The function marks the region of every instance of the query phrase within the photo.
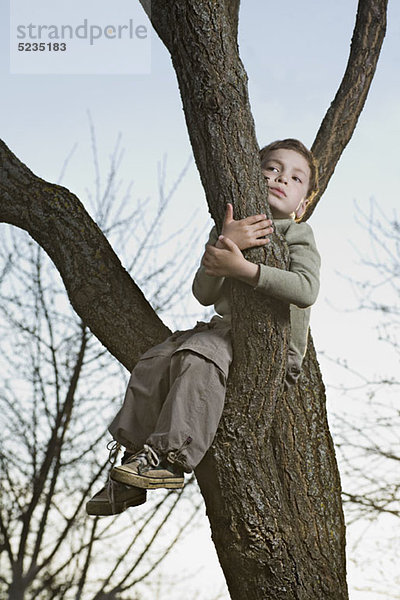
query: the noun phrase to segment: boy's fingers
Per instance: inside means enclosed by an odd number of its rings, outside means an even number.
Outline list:
[[[266,219],[266,215],[264,214],[260,214],[258,215],[253,215],[246,218],[245,220],[247,223],[248,224],[253,224],[257,223],[261,221],[265,221]],[[267,222],[270,224],[272,223],[268,218]]]
[[[267,237],[272,234],[273,234],[273,230],[269,229],[259,232],[257,232],[255,236],[258,239]]]
[[[230,223],[233,219],[233,206],[231,203],[227,203],[226,208],[225,216],[224,219],[224,223]]]
[[[218,238],[221,243],[226,247],[228,247],[228,243],[227,242],[228,238],[226,238],[222,235],[220,235],[219,238]]]
[[[233,250],[238,247],[237,246],[232,240],[224,236],[219,236],[219,240],[224,244],[226,248],[230,250]]]
[[[263,231],[261,232],[272,233],[273,231],[273,227],[269,225],[265,224],[265,222],[263,223],[255,224],[252,228],[253,231],[258,232]]]

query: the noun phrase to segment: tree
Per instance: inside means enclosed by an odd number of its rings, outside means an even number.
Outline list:
[[[232,284],[234,362],[231,370],[224,413],[214,445],[195,473],[204,496],[217,552],[233,599],[347,599],[344,559],[344,527],[340,496],[340,484],[332,442],[326,420],[324,387],[311,341],[298,389],[285,395],[282,390],[287,348],[288,310],[275,302],[262,300],[243,285]],[[178,79],[188,130],[212,217],[220,228],[226,201],[234,203],[237,218],[263,211],[266,190],[259,170],[258,151],[248,99],[246,75],[238,54],[237,37],[239,1],[158,0],[152,3],[151,21],[169,51]],[[78,199],[66,189],[50,185],[36,177],[2,144],[0,149],[3,171],[1,182],[1,219],[25,229],[45,249],[60,271],[73,306],[93,332],[122,364],[131,369],[142,352],[166,337],[169,332],[122,266],[97,226],[90,219]],[[323,192],[355,127],[373,77],[385,31],[387,0],[360,0],[348,66],[341,85],[312,146],[320,165],[320,187]],[[287,251],[282,240],[275,237],[266,250],[248,252],[248,258],[284,268],[287,263]],[[150,13],[150,3],[142,0],[143,7]]]
[[[376,320],[377,345],[381,348],[380,359],[373,372],[363,368],[363,372],[356,371],[348,360],[335,360],[339,367],[339,381],[344,373],[349,381],[335,386],[334,396],[351,399],[351,410],[341,410],[339,414],[334,413],[333,424],[343,479],[343,498],[347,515],[348,526],[356,526],[356,544],[364,549],[363,556],[353,556],[354,562],[365,568],[362,591],[398,598],[399,579],[397,569],[390,566],[397,564],[399,559],[398,545],[395,534],[400,516],[400,493],[398,467],[400,460],[398,391],[400,382],[396,371],[400,349],[399,328],[400,225],[396,212],[390,217],[386,216],[376,202],[371,201],[370,210],[365,211],[357,205],[357,220],[370,237],[370,250],[359,252],[361,273],[356,280],[350,280],[356,295],[356,310],[367,312],[371,319]],[[379,551],[372,561],[369,549],[373,545],[379,547]]]
[[[153,597],[148,591],[154,583],[147,578],[165,558],[185,528],[190,530],[201,502],[190,484],[183,490],[154,496],[134,514],[129,510],[121,519],[88,519],[83,508],[94,490],[103,486],[109,460],[106,442],[105,426],[123,395],[123,384],[116,387],[115,382],[121,380],[121,369],[68,305],[64,288],[56,270],[40,247],[19,229],[2,226],[0,260],[5,266],[0,277],[0,362],[4,381],[0,394],[0,427],[3,432],[0,447],[0,597],[12,600],[118,599],[134,586],[135,598]],[[122,254],[125,239],[136,221],[147,223],[151,230],[136,231],[135,264],[153,302],[162,311],[174,304],[169,282],[173,276],[185,276],[187,257],[171,258],[160,265],[155,274],[147,261],[147,245],[163,244],[162,219],[171,195],[164,192],[164,182],[160,180],[160,199],[158,207],[146,206],[147,220],[143,214],[143,203],[115,193],[120,187],[116,176],[121,151],[117,143],[103,191],[98,164],[94,130],[92,125],[92,144],[95,151],[96,187],[88,202],[96,219]],[[173,521],[179,499],[186,507],[184,517]],[[159,227],[152,227],[151,216],[157,221]]]

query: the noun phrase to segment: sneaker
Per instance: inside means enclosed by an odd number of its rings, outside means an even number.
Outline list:
[[[166,488],[171,489],[182,488],[184,484],[184,477],[183,470],[178,468],[174,465],[160,459],[156,452],[149,445],[144,445],[143,450],[133,455],[122,465],[114,467],[111,471],[110,475],[113,480],[128,485],[147,489]]]
[[[108,483],[86,503],[86,511],[88,515],[99,516],[109,516],[119,514],[126,510],[127,508],[143,504],[146,500],[146,491],[137,487],[128,486],[109,479]]]

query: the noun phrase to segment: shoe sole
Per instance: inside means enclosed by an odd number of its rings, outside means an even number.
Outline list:
[[[116,481],[124,484],[146,489],[157,489],[161,488],[172,489],[179,489],[184,487],[184,481],[181,477],[173,478],[150,478],[136,474],[131,473],[115,468],[111,471],[111,478]]]
[[[111,504],[105,502],[88,504],[86,506],[86,513],[91,516],[111,516],[120,514],[126,510],[127,508],[134,507],[144,504],[146,501],[146,496],[142,499],[133,501],[128,501],[117,503],[115,503],[115,509],[113,512]]]

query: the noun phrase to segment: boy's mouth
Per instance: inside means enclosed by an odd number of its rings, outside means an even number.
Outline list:
[[[283,189],[276,187],[270,187],[269,190],[274,193],[280,197],[286,197],[286,193]]]

